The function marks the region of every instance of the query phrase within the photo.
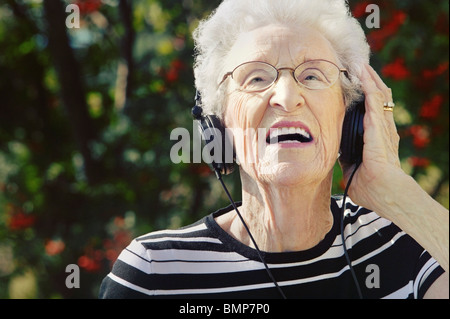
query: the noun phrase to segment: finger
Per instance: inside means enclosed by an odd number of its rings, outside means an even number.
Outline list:
[[[400,162],[398,154],[400,137],[395,123],[394,110],[386,110],[385,111],[383,107],[384,112],[386,133],[389,137],[390,159],[391,163],[397,166],[400,166]],[[392,91],[384,82],[379,75],[371,66],[367,65],[367,69],[373,80],[377,86],[383,93],[385,97],[385,102],[393,102],[393,96]]]
[[[382,91],[386,99],[385,102],[393,102],[392,99],[392,91],[384,82],[379,75],[370,65],[366,65],[366,69],[375,83],[378,88]]]
[[[383,105],[391,96],[391,91],[384,83],[375,71],[367,65],[363,71],[361,78],[363,89],[366,95],[366,108],[365,127],[368,131],[369,127],[374,128],[370,137],[373,141],[377,141],[379,150],[384,149],[384,158],[389,162],[396,163],[396,155],[398,158],[398,147],[397,136],[398,136],[392,112],[388,111],[384,111]]]
[[[366,101],[366,112],[372,115],[376,115],[380,120],[384,118],[383,109],[383,105],[385,97],[384,94],[380,88],[378,88],[377,84],[371,75],[367,67],[364,67],[361,76],[362,87],[365,95]]]
[[[383,107],[385,102],[386,103],[393,102],[393,96],[392,91],[384,82],[379,75],[370,65],[366,65],[366,69],[377,87],[379,89],[383,92],[384,95]],[[384,106],[383,109],[383,113],[386,120],[386,123],[389,128],[390,135],[397,136],[397,131],[395,123],[394,114],[393,110],[384,110]]]
[[[394,102],[393,100],[393,96],[392,91],[384,82],[379,75],[370,65],[366,65],[366,68],[370,75],[373,80],[379,89],[383,92],[385,99],[383,102],[383,106],[384,104],[385,103]],[[392,111],[385,111],[384,113],[386,117],[387,120],[389,120],[390,124],[395,126],[394,120],[394,116]]]

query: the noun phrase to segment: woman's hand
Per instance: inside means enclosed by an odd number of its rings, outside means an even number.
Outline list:
[[[384,103],[393,102],[392,93],[373,68],[368,65],[364,65],[361,76],[362,86],[366,100],[365,104],[366,112],[364,119],[364,143],[363,160],[359,168],[354,177],[349,190],[349,195],[354,202],[369,209],[375,209],[378,202],[384,198],[388,197],[398,191],[390,188],[393,183],[389,183],[391,179],[406,174],[402,171],[398,154],[399,138],[394,120],[394,116],[393,112],[384,110]],[[341,163],[344,173],[344,177],[347,183],[354,168]],[[388,218],[390,216],[382,216]]]
[[[406,233],[412,237],[433,256],[444,269],[449,273],[449,214],[447,210],[424,191],[413,178],[404,173],[401,168],[398,154],[399,138],[395,124],[393,111],[384,111],[384,103],[392,102],[392,92],[370,66],[366,64],[361,76],[362,85],[366,98],[366,113],[364,119],[364,140],[363,161],[355,174],[349,189],[349,195],[355,203],[374,211],[380,216],[392,221]],[[448,298],[448,277],[444,277],[445,284],[443,288],[435,283],[428,291]],[[342,165],[346,182],[355,168]]]

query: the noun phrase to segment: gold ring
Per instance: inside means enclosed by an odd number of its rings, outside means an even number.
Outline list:
[[[395,105],[395,103],[391,102],[385,102],[383,105],[384,112],[385,111],[389,111],[393,112]]]

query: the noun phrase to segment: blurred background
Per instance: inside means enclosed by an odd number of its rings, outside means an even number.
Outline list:
[[[190,114],[195,92],[192,68],[193,58],[192,30],[221,2],[217,0],[0,0],[0,298],[96,298],[101,280],[106,276],[121,250],[135,237],[162,228],[176,228],[190,223],[228,204],[221,188],[206,164],[172,164],[169,151],[176,142],[169,139],[173,128],[186,127],[191,133],[193,124]],[[351,10],[364,26],[373,50],[372,64],[392,89],[397,106],[395,115],[401,139],[400,153],[403,169],[413,176],[431,196],[448,208],[449,204],[449,5],[449,1],[389,0],[350,1]],[[371,3],[379,5],[381,17],[379,30],[366,28],[366,7]],[[66,267],[76,263],[80,269],[80,288],[66,288]],[[77,23],[66,10],[68,4],[76,4],[80,10],[79,28],[67,28],[66,21]],[[224,177],[236,200],[240,198],[238,173]],[[336,166],[333,193],[342,193],[342,174]]]

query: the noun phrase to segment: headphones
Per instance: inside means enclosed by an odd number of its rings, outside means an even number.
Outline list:
[[[342,131],[342,135],[340,147],[340,161],[341,161],[347,164],[355,164],[359,165],[362,161],[364,140],[363,141],[364,130],[363,123],[365,112],[365,98],[363,95],[362,99],[354,103],[347,111],[344,119]]]
[[[209,147],[210,151],[211,163],[212,169],[219,172],[222,175],[227,175],[232,173],[235,169],[236,163],[235,164],[236,157],[235,152],[233,147],[233,159],[231,162],[226,156],[226,151],[232,147],[232,141],[229,140],[224,126],[222,122],[216,115],[204,114],[201,106],[201,96],[198,90],[195,97],[195,104],[192,110],[192,115],[194,119],[199,121],[199,128],[202,138]],[[362,162],[363,144],[363,137],[364,133],[363,122],[365,111],[365,101],[364,97],[359,101],[355,102],[346,112],[343,124],[340,148],[340,161],[349,164],[358,164]],[[221,149],[221,155],[218,159],[214,155],[214,149]]]
[[[242,222],[270,278],[282,297],[286,300],[286,296],[274,277],[273,276],[270,269],[265,261],[259,248],[230,194],[222,179],[222,175],[226,175],[234,172],[236,156],[233,147],[233,161],[230,162],[226,160],[226,152],[232,144],[228,139],[225,128],[221,120],[216,115],[204,115],[201,105],[201,96],[197,90],[195,98],[195,104],[192,110],[192,115],[194,119],[199,121],[199,127],[200,133],[206,145],[212,144],[212,149],[210,148],[211,164],[216,176],[220,182],[237,214]],[[348,164],[355,164],[355,167],[347,184],[343,197],[341,227],[341,231],[344,253],[356,287],[360,300],[363,296],[347,250],[344,235],[344,218],[345,202],[352,179],[362,161],[363,145],[363,120],[365,112],[365,100],[364,97],[359,101],[354,103],[347,111],[344,119],[340,149],[340,160]],[[222,152],[218,161],[214,156],[214,150],[218,147]]]
[[[226,133],[225,127],[220,119],[215,115],[204,115],[201,105],[201,96],[198,90],[195,97],[195,105],[192,109],[192,115],[194,119],[199,121],[199,128],[202,139],[204,140],[206,145],[210,146],[210,160],[213,171],[218,172],[222,175],[227,175],[232,173],[235,168],[236,156],[232,142]],[[226,155],[231,148],[233,149],[233,154],[231,162]],[[221,150],[220,158],[218,160],[213,152],[216,150]]]

